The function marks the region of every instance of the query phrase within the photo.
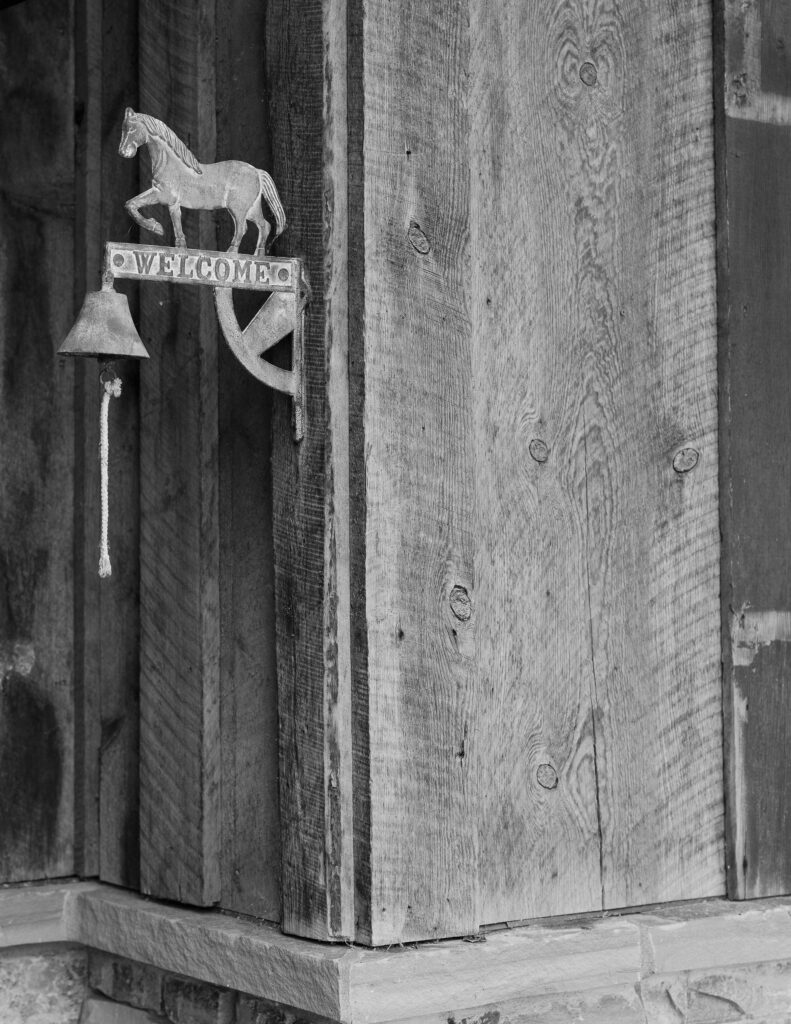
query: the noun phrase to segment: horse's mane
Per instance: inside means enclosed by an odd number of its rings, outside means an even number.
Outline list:
[[[169,146],[183,163],[198,174],[202,174],[202,166],[194,155],[166,124],[151,115],[136,113],[134,117],[142,122],[150,134],[158,138]]]

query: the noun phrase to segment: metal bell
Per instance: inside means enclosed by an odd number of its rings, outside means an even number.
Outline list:
[[[107,361],[119,358],[150,358],[135,328],[126,296],[109,287],[100,291],[88,292],[77,320],[57,352],[62,355],[94,357]]]

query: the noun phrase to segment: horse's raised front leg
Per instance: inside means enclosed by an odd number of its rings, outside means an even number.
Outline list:
[[[175,244],[177,247],[186,248],[186,239],[182,228],[181,209],[180,205],[177,203],[169,206],[169,211],[174,231],[175,239]]]
[[[142,216],[139,212],[139,208],[164,204],[159,189],[153,187],[125,202],[125,206],[130,216],[141,226],[158,235],[164,235],[164,230],[161,224],[154,219]]]

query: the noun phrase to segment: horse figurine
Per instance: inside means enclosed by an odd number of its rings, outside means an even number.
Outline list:
[[[229,252],[237,252],[249,220],[258,230],[256,256],[265,255],[271,226],[264,216],[261,199],[265,200],[274,217],[276,230],[272,242],[286,227],[285,214],[273,180],[267,172],[240,161],[229,161],[201,164],[179,138],[161,121],[149,115],[138,113],[126,107],[119,150],[121,157],[133,158],[140,146],[148,145],[152,163],[152,187],[131,199],[125,205],[132,218],[143,227],[159,235],[165,235],[160,223],[139,213],[140,207],[167,205],[174,230],[176,247],[186,248],[186,242],[181,220],[181,208],[211,210],[225,208],[230,212],[235,228]]]

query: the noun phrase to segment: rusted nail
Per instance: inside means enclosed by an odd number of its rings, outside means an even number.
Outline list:
[[[408,238],[414,249],[423,256],[430,251],[430,243],[426,235],[421,228],[416,222],[412,221],[408,231]]]
[[[676,472],[680,474],[686,473],[693,469],[697,464],[699,460],[699,452],[695,449],[691,447],[685,447],[678,451],[674,457],[673,462],[673,467]]]
[[[536,777],[539,785],[546,789],[552,790],[558,786],[559,779],[556,771],[549,763],[539,764],[536,774]]]
[[[597,83],[597,68],[592,62],[586,61],[580,66],[579,73],[580,78],[585,85],[591,87]]]
[[[544,463],[547,461],[549,454],[549,448],[543,440],[539,439],[534,439],[530,441],[528,450],[532,458],[539,463]]]
[[[458,620],[466,622],[471,618],[471,599],[466,589],[461,586],[457,585],[452,588],[449,599],[451,609],[454,615]]]

